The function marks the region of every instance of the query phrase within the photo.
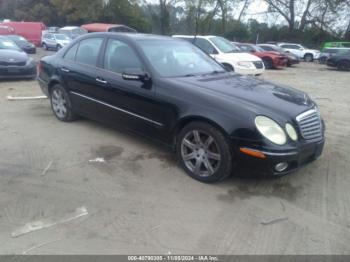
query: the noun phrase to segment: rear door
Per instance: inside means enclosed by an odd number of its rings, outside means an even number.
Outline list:
[[[101,51],[104,39],[103,37],[92,38],[84,39],[77,43],[68,50],[61,61],[59,70],[63,80],[64,84],[68,90],[72,100],[74,109],[82,114],[87,114],[93,118],[98,118],[100,113],[96,110],[94,100],[99,98],[99,93],[96,88],[99,84],[98,73],[100,69],[97,66]]]

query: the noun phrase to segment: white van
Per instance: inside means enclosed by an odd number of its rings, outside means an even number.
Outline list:
[[[241,51],[238,47],[226,39],[222,37],[214,36],[203,36],[175,35],[172,37],[180,38],[184,40],[189,41],[211,56],[217,61],[225,66],[229,70],[231,70],[240,74],[249,75],[258,75],[262,74],[265,70],[264,64],[262,60],[258,57],[251,54],[245,53]]]

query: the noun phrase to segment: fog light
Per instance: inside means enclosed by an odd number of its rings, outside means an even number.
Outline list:
[[[281,163],[280,163],[275,166],[275,170],[278,172],[282,172],[286,170],[288,167],[289,166],[288,163],[284,162],[283,162]]]

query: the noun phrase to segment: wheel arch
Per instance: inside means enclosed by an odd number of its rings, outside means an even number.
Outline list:
[[[227,70],[227,68],[233,69],[232,70],[234,73],[235,69],[233,65],[227,62],[223,62],[221,63],[223,67],[224,66]]]
[[[311,58],[314,58],[314,54],[309,52],[308,52],[304,54],[304,58],[309,55],[313,57]]]
[[[173,130],[173,136],[172,147],[175,152],[177,140],[179,134],[184,127],[193,122],[203,122],[213,126],[214,127],[221,131],[225,137],[229,138],[229,134],[222,125],[211,119],[206,117],[195,115],[191,115],[193,116],[187,116],[179,120],[179,121],[176,125]]]
[[[54,78],[50,80],[48,86],[48,92],[50,95],[52,87],[57,84],[61,85],[61,82],[58,78]]]

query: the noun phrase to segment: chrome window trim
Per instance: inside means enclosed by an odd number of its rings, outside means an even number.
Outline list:
[[[72,94],[89,100],[100,104],[116,110],[124,113],[138,118],[151,123],[153,124],[161,127],[164,126],[162,123],[155,121],[145,117],[139,115],[123,109],[109,104],[95,99],[88,96],[86,96],[82,94],[71,91],[69,92]]]

